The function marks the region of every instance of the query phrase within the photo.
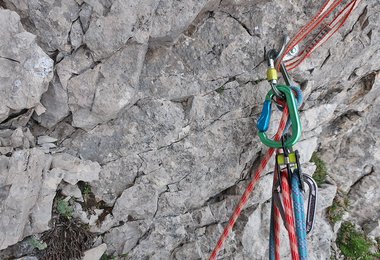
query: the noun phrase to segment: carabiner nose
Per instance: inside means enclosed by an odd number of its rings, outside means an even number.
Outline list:
[[[288,106],[290,119],[292,124],[292,136],[286,139],[284,146],[287,148],[291,148],[300,138],[301,134],[301,124],[297,107],[294,95],[292,91],[288,86],[278,85],[277,88],[285,95],[286,101],[286,105]],[[271,89],[266,96],[262,112],[257,124],[257,127],[259,131],[258,135],[259,135],[261,141],[266,145],[273,148],[279,148],[283,147],[283,144],[281,142],[272,140],[267,137],[266,132],[269,127],[271,115],[271,105],[272,99],[275,94]]]

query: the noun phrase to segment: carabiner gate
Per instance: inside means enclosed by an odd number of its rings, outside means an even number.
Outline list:
[[[278,85],[277,88],[279,91],[285,95],[286,101],[289,111],[290,118],[292,125],[292,135],[284,143],[285,148],[290,148],[300,139],[301,133],[301,124],[298,111],[296,104],[294,95],[292,91],[288,86]],[[266,132],[268,130],[272,111],[271,105],[272,99],[275,94],[271,89],[266,96],[261,115],[258,121],[257,126],[259,132],[258,134],[262,142],[269,147],[278,148],[284,147],[283,146],[282,142],[272,140],[267,137]]]

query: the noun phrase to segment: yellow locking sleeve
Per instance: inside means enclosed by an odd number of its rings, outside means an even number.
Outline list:
[[[289,163],[294,164],[298,163],[297,162],[297,158],[295,152],[291,152],[290,154],[289,152]],[[285,158],[284,154],[278,154],[277,157],[277,163],[280,165],[284,165],[286,164],[285,159]]]
[[[274,80],[278,81],[276,80],[278,80],[278,76],[277,71],[275,68],[268,68],[267,73],[267,80],[270,82]]]

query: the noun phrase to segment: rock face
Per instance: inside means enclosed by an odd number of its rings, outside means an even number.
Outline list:
[[[79,75],[70,79],[67,86],[68,94],[68,103],[73,115],[73,125],[79,127],[90,130],[98,124],[116,118],[117,114],[124,108],[133,105],[138,99],[138,92],[137,92],[139,77],[147,46],[139,44],[134,45],[132,44],[115,53],[114,57]]]
[[[0,21],[2,25],[0,32],[0,76],[1,80],[0,91],[1,95],[0,114],[0,122],[4,121],[10,114],[19,112],[24,109],[32,108],[39,104],[42,94],[47,90],[48,84],[52,77],[53,66],[53,62],[42,50],[37,44],[35,35],[25,31],[20,21],[20,17],[14,12],[7,10],[0,10]]]
[[[99,163],[93,162],[83,161],[68,154],[60,153],[54,155],[46,154],[43,149],[37,148],[29,148],[29,146],[14,152],[12,148],[9,152],[10,156],[1,155],[0,158],[0,193],[1,197],[0,206],[0,225],[3,235],[0,241],[0,249],[3,249],[20,241],[25,237],[34,234],[40,233],[49,229],[49,224],[51,217],[53,200],[56,195],[57,189],[62,180],[68,183],[75,184],[79,181],[85,181],[87,182],[97,180],[100,169]],[[13,141],[14,149],[20,148]],[[17,129],[9,138],[11,139],[19,129]]]
[[[0,129],[0,229],[5,235],[0,240],[0,250],[12,245],[26,237],[49,229],[53,201],[57,192],[74,200],[75,215],[98,235],[92,250],[86,253],[87,259],[98,259],[103,252],[116,256],[127,254],[130,259],[207,259],[250,178],[250,173],[258,164],[266,150],[257,136],[256,123],[269,87],[265,79],[266,67],[265,50],[279,46],[284,32],[292,36],[320,8],[320,3],[307,3],[303,1],[215,0],[166,1],[82,0],[73,1],[24,0],[12,1],[4,0],[0,5],[8,10],[0,9],[0,75]],[[344,219],[359,224],[372,239],[380,236],[378,194],[380,158],[379,84],[379,6],[376,0],[369,0],[360,4],[342,29],[290,74],[302,86],[305,98],[301,111],[303,134],[296,148],[300,151],[304,172],[312,175],[317,167],[309,160],[316,150],[329,169],[327,181],[321,185],[315,230],[309,236],[310,259],[330,259],[339,225],[332,225],[327,212],[337,193],[344,193],[348,203]],[[223,259],[262,259],[267,257],[273,162],[271,161],[219,256]],[[283,229],[282,257],[289,258],[290,253]],[[279,121],[280,113],[274,111],[270,131],[274,131]]]

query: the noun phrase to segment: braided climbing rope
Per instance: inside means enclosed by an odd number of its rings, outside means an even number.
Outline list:
[[[306,219],[304,209],[304,205],[303,194],[300,185],[300,180],[298,176],[298,168],[293,173],[291,177],[291,181],[293,204],[295,217],[296,231],[297,235],[299,252],[301,260],[306,260],[308,257],[307,253],[306,224]]]
[[[259,167],[256,171],[253,178],[248,185],[238,204],[233,213],[229,221],[217,243],[217,244],[212,253],[209,259],[211,260],[215,260],[219,252],[223,247],[223,245],[233,228],[236,222],[236,221],[247,202],[249,197],[252,192],[262,173],[264,169],[274,153],[276,149],[272,148],[269,148],[262,161]],[[289,116],[287,107],[285,107],[283,111],[282,117],[276,134],[274,138],[277,141],[281,139],[282,134],[284,130]]]

